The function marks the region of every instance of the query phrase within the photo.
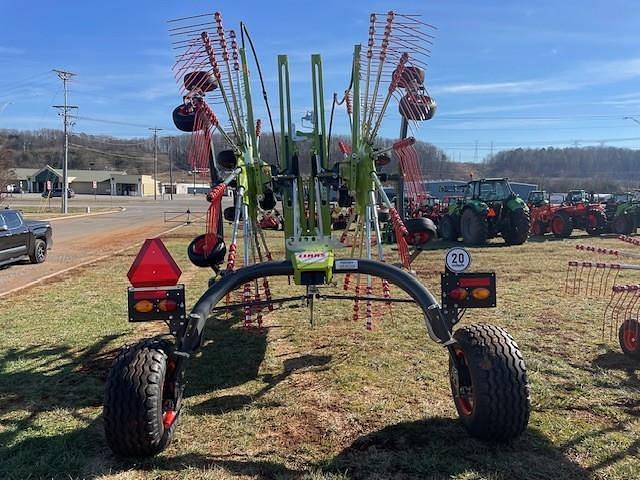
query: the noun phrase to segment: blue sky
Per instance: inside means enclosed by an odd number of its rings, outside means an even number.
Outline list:
[[[273,109],[277,109],[276,84],[276,54],[290,54],[294,109],[297,118],[311,107],[309,54],[321,53],[324,59],[326,99],[335,91],[342,92],[348,83],[353,44],[366,43],[369,13],[389,11],[423,14],[425,20],[438,27],[425,83],[439,104],[436,118],[423,124],[416,136],[439,146],[457,160],[474,160],[477,141],[479,160],[491,151],[517,146],[611,145],[640,148],[640,126],[622,117],[640,114],[640,4],[635,0],[584,1],[392,1],[247,2],[239,1],[88,1],[0,0],[0,128],[32,129],[61,127],[60,120],[51,105],[62,103],[62,82],[51,72],[52,68],[68,69],[78,74],[70,85],[70,103],[80,107],[74,131],[123,137],[148,136],[147,126],[157,125],[172,133],[171,111],[181,100],[170,70],[174,60],[166,20],[220,10],[227,28],[236,27],[241,19],[247,23],[260,56]],[[390,115],[380,133],[390,137],[398,135],[398,117]],[[346,132],[344,112],[337,113],[336,130]],[[254,84],[254,98],[261,99]]]

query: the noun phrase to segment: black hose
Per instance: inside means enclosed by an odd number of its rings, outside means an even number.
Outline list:
[[[264,81],[260,65],[256,51],[248,30],[245,24],[241,21],[240,25],[241,29],[241,40],[242,48],[245,49],[245,43],[244,36],[246,34],[256,65],[262,89],[262,93],[270,123],[276,158],[276,162],[279,158],[277,144],[272,116]]]

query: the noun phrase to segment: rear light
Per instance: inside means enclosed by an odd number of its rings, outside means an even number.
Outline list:
[[[177,302],[171,299],[164,299],[159,302],[158,308],[159,306],[160,311],[165,312],[171,312],[176,310],[177,308]]]
[[[146,300],[142,300],[138,301],[134,304],[134,308],[136,312],[143,313],[147,313],[151,312],[154,308],[154,304],[150,301],[145,299]]]
[[[460,287],[489,287],[491,284],[491,277],[462,277],[458,279],[458,283]]]
[[[449,296],[452,300],[457,301],[461,301],[467,298],[468,294],[467,290],[463,288],[457,288],[449,292]]]
[[[485,288],[474,288],[471,293],[473,298],[477,300],[486,300],[491,295],[491,291],[489,289]]]
[[[487,217],[492,218],[498,216],[493,208],[489,208],[487,213]]]

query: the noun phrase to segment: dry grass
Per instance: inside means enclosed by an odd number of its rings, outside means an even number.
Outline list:
[[[210,323],[203,348],[189,366],[184,416],[175,441],[160,457],[134,463],[114,458],[105,443],[100,416],[103,385],[110,359],[121,344],[158,332],[160,325],[131,326],[125,322],[125,276],[134,252],[0,302],[0,320],[5,327],[0,334],[0,477],[98,477],[108,479],[195,478],[210,479],[245,478],[328,478],[584,479],[630,479],[639,475],[640,393],[637,364],[623,356],[615,342],[601,335],[602,300],[571,297],[562,294],[566,260],[577,256],[573,247],[585,237],[566,241],[531,242],[519,247],[504,247],[499,239],[483,249],[472,249],[475,270],[494,269],[499,277],[499,306],[495,309],[468,313],[462,323],[491,322],[505,327],[514,335],[525,355],[532,386],[533,415],[524,437],[506,446],[486,444],[469,438],[456,420],[449,389],[446,352],[429,340],[417,308],[398,306],[370,332],[351,320],[351,303],[318,304],[316,326],[310,326],[306,307],[283,308],[266,317],[266,332],[245,329],[234,318]],[[181,267],[191,303],[206,286],[207,272],[189,266],[184,253],[188,231],[166,240]],[[421,255],[417,269],[426,284],[436,289],[444,251],[436,249]],[[278,294],[291,294],[285,278],[272,283]],[[590,243],[624,248],[616,239],[588,239]],[[281,251],[280,241],[273,237],[274,246]]]

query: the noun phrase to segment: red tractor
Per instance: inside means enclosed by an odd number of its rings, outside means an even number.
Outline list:
[[[530,232],[532,235],[539,236],[543,235],[551,231],[551,221],[554,216],[560,207],[560,205],[551,203],[549,193],[543,190],[530,191],[527,201],[530,211]]]
[[[604,205],[597,202],[593,202],[589,194],[583,190],[571,190],[567,195],[564,202],[556,209],[551,218],[550,225],[551,231],[556,237],[563,238],[569,237],[574,229],[581,229],[586,231],[590,235],[596,236],[606,232],[607,226],[607,219]]]

